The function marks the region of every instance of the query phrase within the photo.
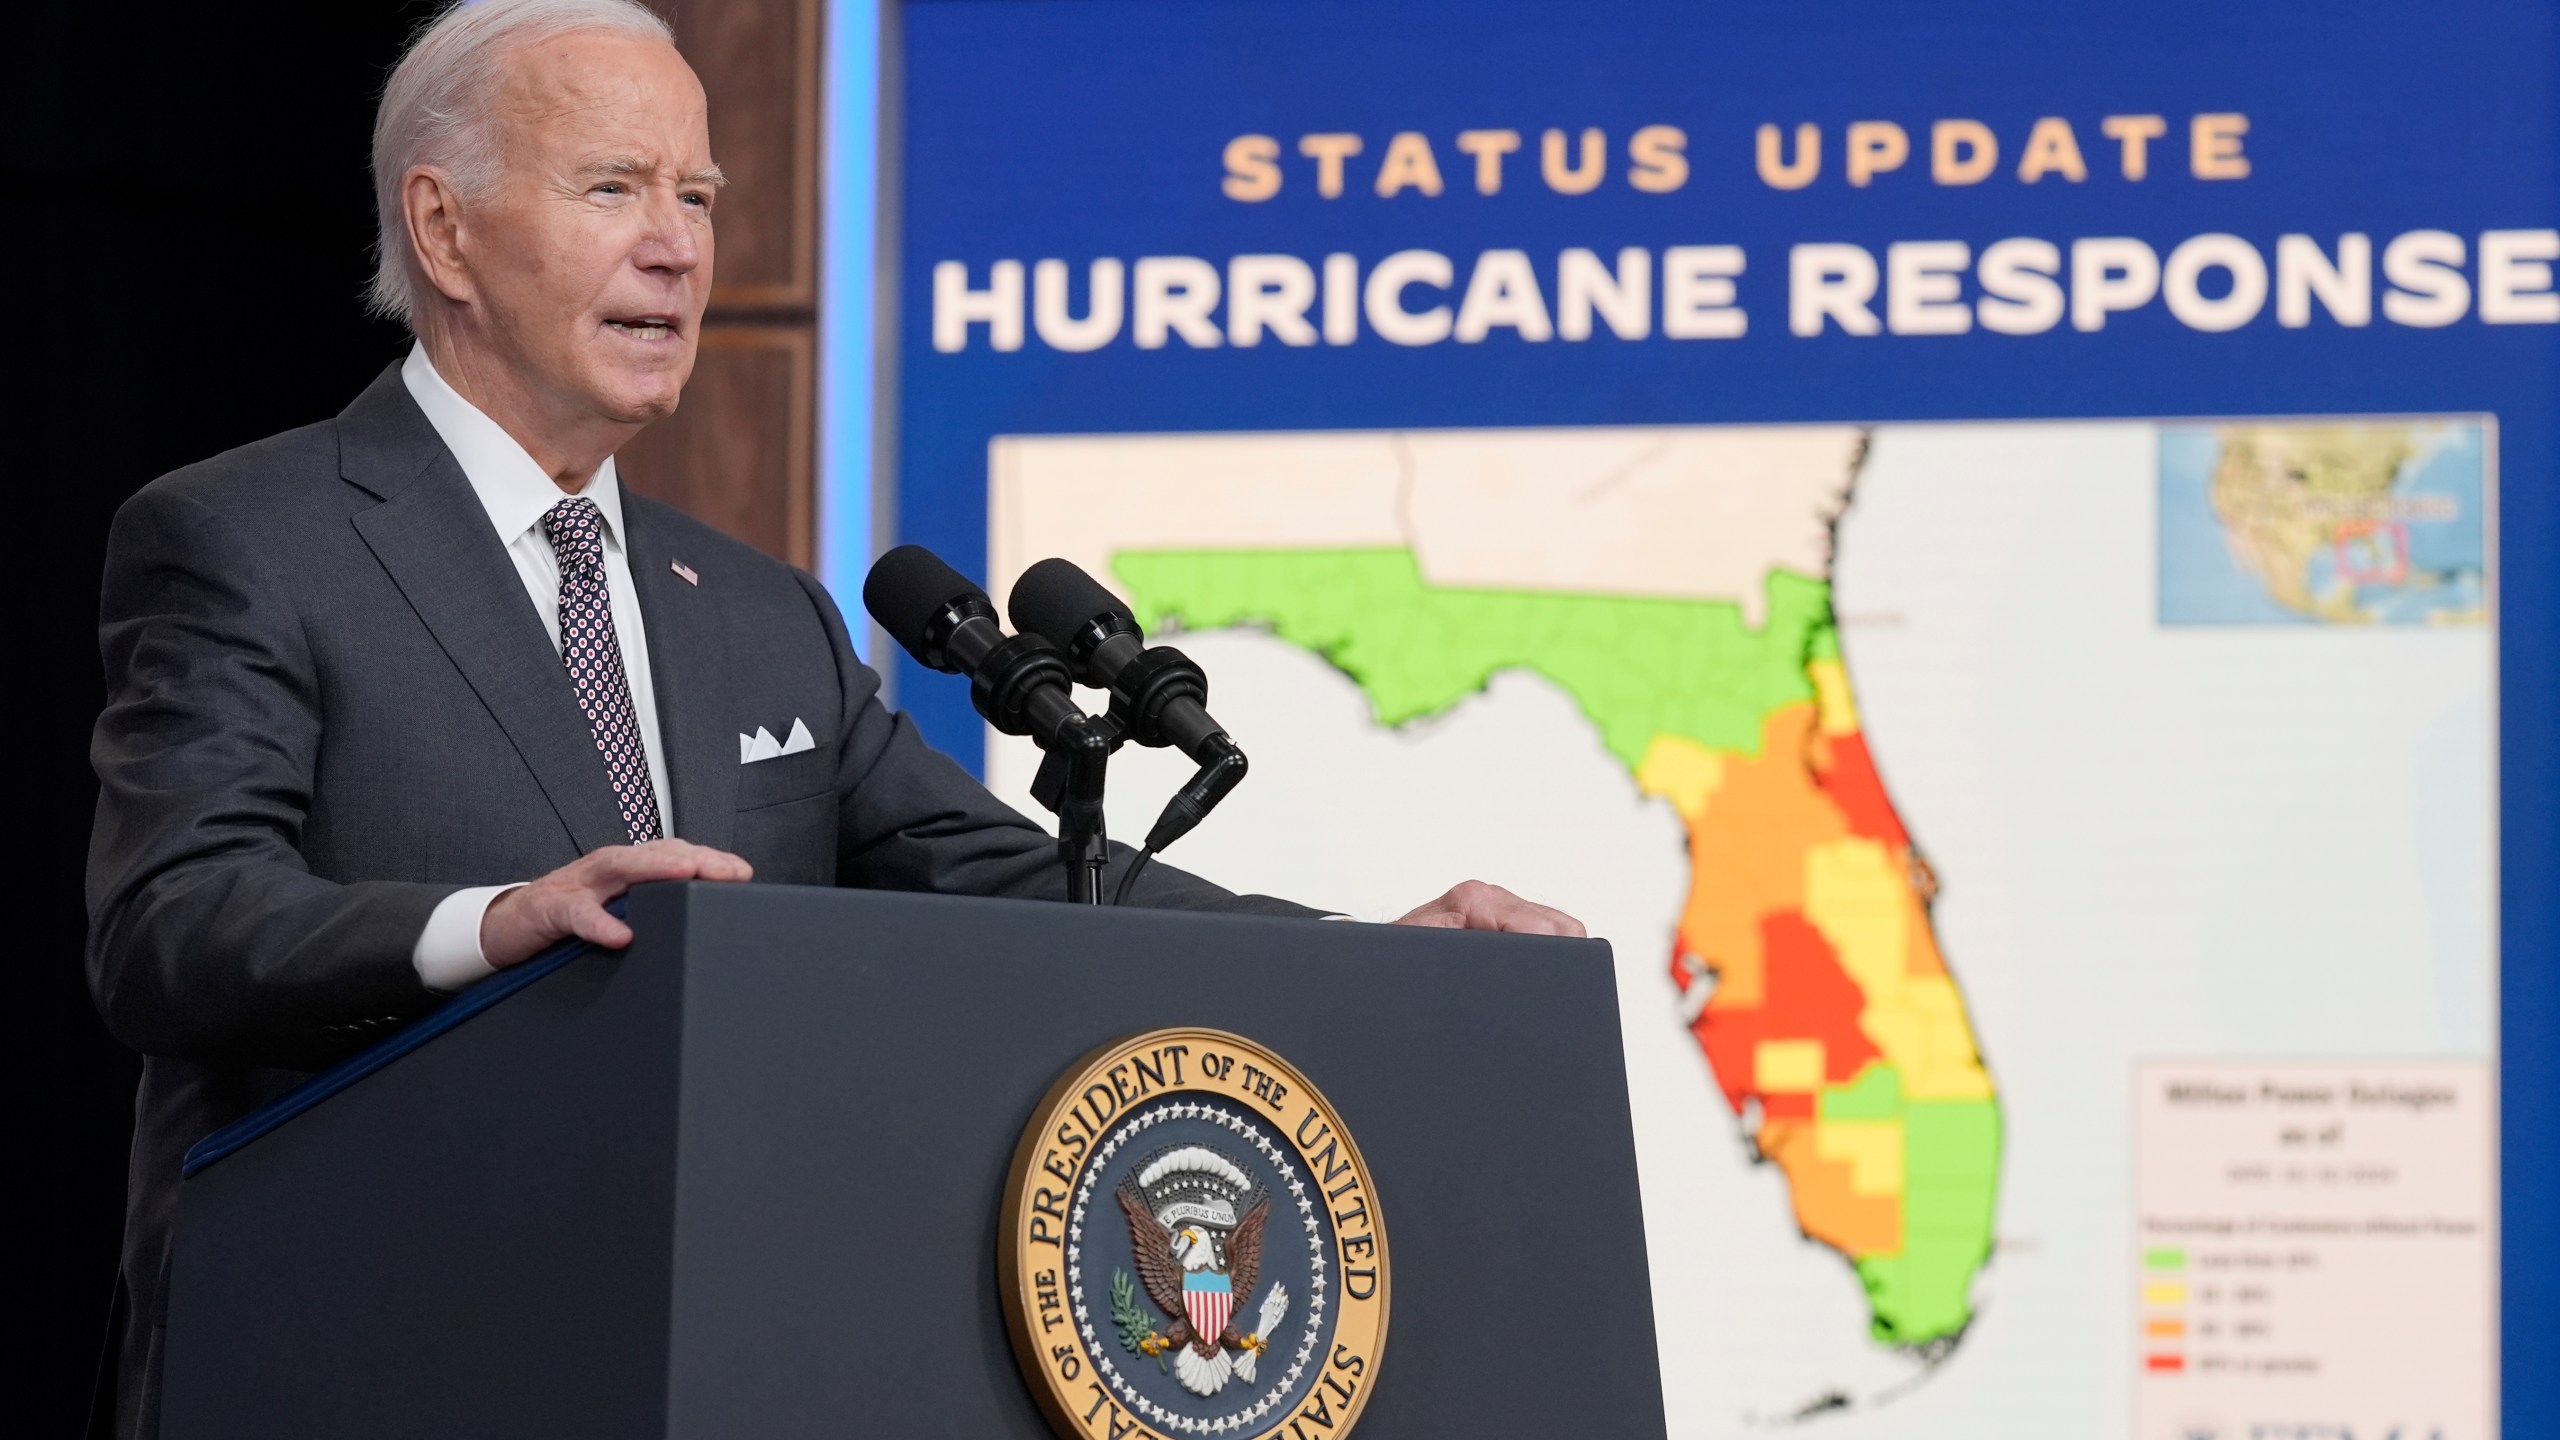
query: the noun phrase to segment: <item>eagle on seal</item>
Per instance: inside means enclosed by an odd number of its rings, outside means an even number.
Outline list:
[[[1169,1322],[1158,1344],[1168,1351],[1188,1346],[1205,1361],[1215,1361],[1226,1348],[1258,1355],[1268,1342],[1236,1324],[1236,1314],[1257,1284],[1270,1199],[1264,1195],[1222,1234],[1214,1216],[1191,1213],[1220,1205],[1232,1216],[1232,1199],[1210,1195],[1211,1207],[1175,1203],[1153,1208],[1137,1186],[1124,1185],[1115,1192],[1129,1220],[1135,1264],[1145,1291]],[[1232,1169],[1212,1153],[1203,1151],[1196,1157],[1178,1151],[1149,1167],[1149,1177],[1140,1183],[1156,1189],[1162,1179],[1184,1170]]]

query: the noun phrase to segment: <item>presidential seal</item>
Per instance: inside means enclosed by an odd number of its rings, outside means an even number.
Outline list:
[[[1073,1440],[1340,1436],[1351,1428],[1376,1381],[1389,1303],[1387,1243],[1369,1173],[1340,1117],[1304,1075],[1259,1044],[1222,1031],[1173,1028],[1134,1037],[1097,1050],[1066,1072],[1041,1102],[1014,1155],[1003,1212],[998,1269],[1013,1343],[1027,1382],[1058,1433]]]

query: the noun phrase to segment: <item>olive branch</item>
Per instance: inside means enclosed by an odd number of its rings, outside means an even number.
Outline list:
[[[1154,1358],[1161,1373],[1167,1369],[1161,1352],[1167,1348],[1157,1337],[1157,1328],[1152,1316],[1135,1303],[1133,1283],[1126,1271],[1115,1268],[1112,1284],[1112,1318],[1121,1343],[1126,1350]]]

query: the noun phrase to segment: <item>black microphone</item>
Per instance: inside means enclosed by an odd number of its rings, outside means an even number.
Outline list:
[[[1172,799],[1146,840],[1147,849],[1156,852],[1188,832],[1245,777],[1247,758],[1205,708],[1207,681],[1200,667],[1172,646],[1149,647],[1128,606],[1073,563],[1053,557],[1033,565],[1015,582],[1007,607],[1018,630],[1045,638],[1066,656],[1081,682],[1111,692],[1111,714],[1130,738],[1149,746],[1177,748],[1201,767],[1192,780]]]
[[[1040,635],[1064,652],[1080,683],[1111,692],[1132,740],[1151,746],[1172,746],[1202,764],[1211,760],[1225,731],[1205,710],[1206,679],[1199,666],[1172,646],[1149,647],[1128,606],[1072,562],[1054,558],[1035,563],[1017,580],[1007,604],[1013,623],[1024,633]]]
[[[981,715],[1002,733],[1030,736],[1046,746],[1088,720],[1071,698],[1072,669],[1066,657],[1052,643],[1037,635],[1006,635],[997,620],[995,606],[983,590],[922,546],[904,545],[886,552],[871,568],[862,590],[865,609],[922,666],[969,677],[973,703]]]

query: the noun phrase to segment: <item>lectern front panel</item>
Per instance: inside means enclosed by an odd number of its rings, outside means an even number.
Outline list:
[[[366,1397],[401,1397],[365,1416],[367,1434],[1049,1435],[1007,1335],[997,1273],[998,1221],[1014,1147],[1049,1086],[1097,1045],[1177,1025],[1234,1032],[1296,1065],[1356,1132],[1393,1245],[1393,1315],[1358,1430],[1362,1438],[1663,1433],[1654,1334],[1610,959],[1601,944],[1351,924],[778,887],[686,886],[636,893],[629,953],[585,956],[190,1181],[173,1318],[169,1434],[338,1435]],[[485,1185],[511,1199],[502,1224],[448,1208]],[[380,1197],[413,1189],[434,1203],[383,1207]],[[1132,1418],[1129,1435],[1185,1433]],[[289,1210],[299,1234],[265,1222]]]

